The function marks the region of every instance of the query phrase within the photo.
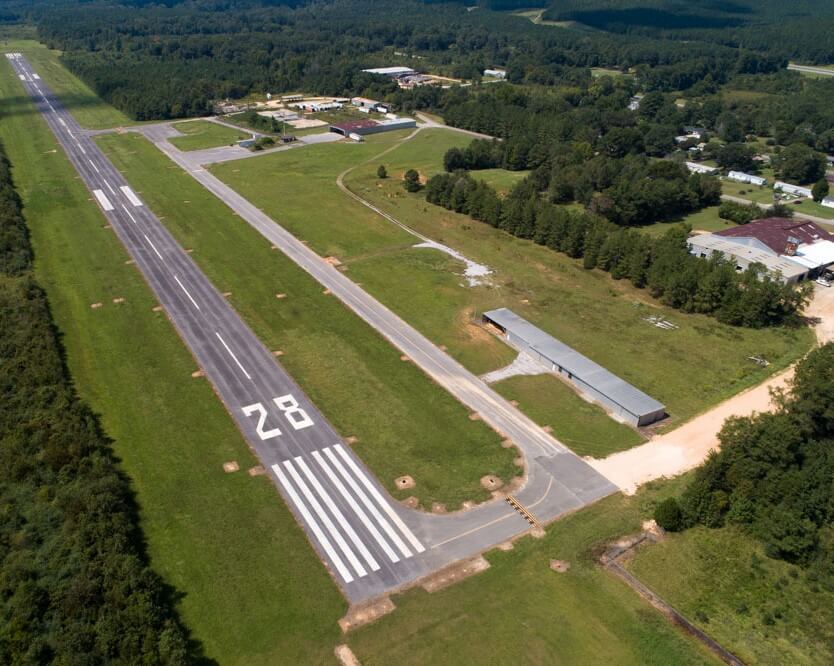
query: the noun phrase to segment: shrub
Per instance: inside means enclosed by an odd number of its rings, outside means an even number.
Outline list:
[[[656,507],[654,515],[655,520],[659,526],[668,531],[676,532],[684,528],[684,522],[682,512],[678,502],[675,498],[667,498]]]

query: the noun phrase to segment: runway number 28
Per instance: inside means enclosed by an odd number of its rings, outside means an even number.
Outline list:
[[[294,430],[300,430],[314,425],[313,421],[306,412],[299,405],[298,401],[290,394],[273,398],[273,402],[283,414]],[[243,407],[242,410],[245,416],[259,415],[256,431],[261,440],[267,440],[282,435],[282,430],[277,427],[266,429],[267,411],[263,404],[259,402]]]

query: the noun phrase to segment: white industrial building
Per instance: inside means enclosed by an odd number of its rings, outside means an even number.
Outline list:
[[[537,327],[507,308],[501,308],[483,313],[484,321],[499,329],[506,337],[507,342],[531,355],[571,384],[586,397],[600,404],[616,417],[635,426],[648,425],[665,417],[666,413],[664,405]]]
[[[738,171],[730,170],[727,175],[727,178],[732,181],[754,185],[758,186],[762,186],[766,184],[767,180],[763,177]]]
[[[364,69],[363,72],[373,74],[391,77],[392,78],[396,78],[413,75],[417,73],[414,69],[408,67],[398,66],[392,66],[388,67]]]

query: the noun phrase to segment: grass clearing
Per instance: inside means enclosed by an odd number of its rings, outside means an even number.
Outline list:
[[[698,527],[679,534],[670,534],[664,542],[641,548],[627,566],[633,573],[704,630],[747,663],[768,664],[834,664],[834,581],[823,575],[817,576],[788,563],[767,558],[760,543],[733,527],[714,529]]]
[[[649,517],[652,504],[677,486],[678,481],[644,490],[634,497],[613,496],[549,526],[543,540],[523,538],[515,542],[514,551],[494,551],[485,555],[492,566],[487,571],[431,595],[419,588],[393,598],[398,610],[374,623],[349,634],[345,639],[363,665],[370,666],[381,664],[616,664],[624,666],[632,664],[713,664],[718,662],[700,646],[672,626],[617,578],[603,570],[595,561],[600,548],[618,536],[639,529],[641,518]],[[560,574],[548,569],[551,557],[570,561],[570,571]]]
[[[771,186],[758,186],[730,181],[725,179],[721,181],[722,187],[722,194],[729,195],[768,205],[774,204],[774,192]]]
[[[4,115],[0,136],[12,161],[35,251],[37,280],[45,289],[67,353],[68,364],[81,397],[97,412],[136,494],[150,558],[155,570],[181,594],[177,609],[208,657],[224,664],[273,664],[281,661],[326,663],[340,635],[336,622],[347,606],[268,478],[222,472],[224,461],[237,460],[243,471],[257,462],[206,380],[190,378],[196,364],[163,313],[153,313],[156,300],[135,267],[126,265],[127,255],[34,107],[24,103],[25,93],[7,62],[0,64],[0,111],[12,103],[16,112]],[[126,301],[116,306],[111,300],[118,296]],[[105,304],[99,309],[90,309],[95,301]]]
[[[604,457],[612,453],[630,448],[644,441],[637,431],[609,417],[600,406],[589,403],[577,395],[575,391],[554,375],[544,375],[511,377],[492,385],[498,392],[509,400],[516,400],[523,411],[541,426],[551,426],[554,436],[580,456]]]
[[[177,123],[172,126],[186,136],[171,138],[170,142],[179,149],[183,151],[191,151],[235,144],[239,140],[250,138],[250,134],[242,130],[237,130],[209,121],[198,120]]]
[[[45,45],[33,40],[9,38],[0,47],[1,52],[20,52],[24,54],[35,70],[48,84],[55,94],[59,95],[64,105],[84,128],[97,129],[139,124],[123,113],[103,101],[83,82],[63,67],[59,60],[60,52],[48,49]],[[24,90],[21,89],[11,97],[4,100],[5,117],[12,115],[29,115],[29,102]]]
[[[659,222],[638,228],[644,233],[654,236],[662,235],[671,228],[678,224],[683,223],[691,225],[693,231],[704,231],[713,232],[737,226],[736,224],[719,217],[718,212],[719,206],[711,206],[695,212],[676,220]]]
[[[451,510],[466,500],[486,500],[490,494],[480,486],[479,479],[490,472],[506,480],[519,472],[512,462],[515,452],[501,448],[498,436],[481,421],[471,421],[465,408],[412,364],[401,360],[400,353],[335,298],[323,294],[323,288],[281,253],[270,249],[269,243],[139,135],[102,136],[98,142],[164,222],[183,247],[194,248],[193,257],[221,292],[231,291],[230,301],[269,349],[283,350],[282,363],[342,435],[359,437],[354,448],[396,498],[415,495],[425,507],[433,501],[445,502]],[[418,482],[414,490],[395,489],[394,479],[408,473]],[[286,293],[286,299],[276,299],[278,293]]]
[[[530,170],[516,171],[511,171],[504,169],[497,168],[474,171],[470,173],[475,179],[483,181],[501,193],[506,193],[518,182],[530,174]]]
[[[660,305],[645,292],[598,271],[586,271],[574,260],[426,202],[422,194],[406,194],[400,182],[401,173],[413,167],[426,177],[442,169],[442,155],[451,146],[466,146],[471,138],[446,129],[422,130],[415,138],[399,144],[382,134],[383,144],[334,144],[278,153],[251,161],[216,166],[211,170],[323,255],[334,254],[347,264],[349,276],[479,375],[507,363],[515,354],[476,325],[482,311],[505,305],[668,406],[671,416],[668,427],[687,419],[743,389],[756,384],[802,355],[814,342],[808,329],[746,330],[723,325],[704,315],[687,315]],[[460,276],[463,267],[430,250],[411,250],[412,237],[347,197],[335,187],[335,176],[349,166],[367,161],[346,177],[348,186],[398,219],[430,237],[447,244],[493,269],[492,286],[468,287]],[[643,320],[650,315],[660,315],[681,327],[674,331],[660,330]],[[772,362],[766,370],[747,359],[760,354]],[[386,166],[390,178],[380,180],[375,174],[380,163]],[[392,145],[395,149],[379,159],[369,159]]]
[[[800,215],[804,214],[811,215],[828,219],[834,219],[834,209],[821,205],[821,204],[809,199],[807,199],[790,204],[793,206],[795,213]]]

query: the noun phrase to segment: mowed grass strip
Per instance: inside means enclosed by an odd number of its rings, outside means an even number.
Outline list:
[[[138,134],[100,137],[100,145],[176,237],[184,247],[194,249],[193,257],[221,292],[231,292],[230,301],[269,349],[283,351],[280,361],[344,437],[358,437],[355,450],[396,497],[416,496],[425,507],[439,501],[452,510],[467,500],[484,500],[490,495],[480,485],[480,477],[493,473],[506,480],[520,471],[513,463],[514,452],[501,448],[498,436],[482,422],[471,420],[466,409],[374,331],[333,297],[324,294],[321,286],[266,241],[260,235]],[[417,487],[406,491],[396,489],[394,479],[411,474]]]
[[[726,326],[707,316],[685,314],[662,305],[643,290],[634,289],[627,281],[617,281],[601,271],[586,271],[577,261],[526,240],[518,239],[465,216],[426,203],[422,194],[407,194],[397,181],[377,179],[375,160],[351,173],[345,181],[350,188],[405,223],[428,236],[444,242],[474,260],[493,268],[493,289],[456,288],[452,297],[440,291],[431,310],[403,312],[409,306],[401,290],[399,303],[394,299],[390,275],[369,268],[365,271],[351,265],[352,275],[360,274],[365,287],[419,328],[432,326],[427,322],[460,317],[461,308],[472,313],[503,306],[508,307],[666,405],[672,417],[667,423],[667,429],[758,382],[802,356],[813,345],[813,334],[808,328],[781,328],[754,330]],[[426,130],[382,158],[390,174],[414,167],[427,177],[442,169],[442,156],[448,146],[460,144],[460,137],[447,130]],[[645,320],[655,315],[677,324],[677,330],[663,330]],[[761,355],[771,363],[764,369],[749,359]],[[476,345],[470,347],[469,357],[478,353]]]
[[[152,566],[182,595],[177,607],[193,636],[203,644],[207,657],[224,664],[326,663],[339,634],[336,622],[346,609],[345,602],[268,478],[245,473],[257,462],[206,380],[190,377],[197,366],[164,314],[154,311],[155,299],[112,231],[34,107],[21,102],[24,92],[8,64],[0,61],[0,135],[15,169],[14,176],[22,197],[36,255],[37,278],[46,291],[67,352],[68,363],[80,394],[98,413],[136,493]],[[234,459],[242,471],[224,475],[221,464]],[[4,113],[12,99],[16,113]]]
[[[230,145],[240,140],[250,138],[251,134],[243,130],[237,130],[209,121],[197,120],[177,123],[172,126],[186,136],[171,138],[170,142],[182,151],[191,151]]]
[[[595,561],[604,545],[626,533],[637,532],[657,497],[668,493],[670,484],[658,485],[659,490],[645,490],[634,497],[613,496],[549,526],[544,539],[521,538],[510,552],[493,551],[486,554],[491,569],[432,594],[416,589],[392,598],[398,610],[377,622],[347,635],[347,642],[364,666],[391,664],[409,665],[542,664],[616,664],[620,666],[654,664],[696,665],[721,663],[672,625],[617,578],[607,572]],[[567,560],[571,568],[565,573],[556,573],[549,568],[550,559]]]
[[[807,570],[786,562],[767,557],[761,544],[735,527],[716,529],[698,527],[679,534],[669,534],[663,542],[640,549],[627,566],[638,578],[667,600],[692,621],[747,663],[774,664],[834,664],[834,577],[818,568]]]
[[[106,103],[93,92],[86,84],[63,67],[59,60],[60,52],[49,49],[43,44],[33,40],[23,39],[8,39],[0,47],[1,52],[22,52],[30,62],[34,70],[61,99],[64,105],[83,127],[93,129],[109,128],[138,123],[125,114]],[[4,101],[7,116],[18,113],[28,117],[28,99],[23,89]]]

